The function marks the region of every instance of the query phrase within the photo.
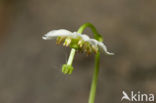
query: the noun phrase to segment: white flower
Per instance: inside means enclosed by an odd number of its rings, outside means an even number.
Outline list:
[[[75,32],[71,32],[67,30],[63,29],[58,29],[60,30],[53,30],[44,35],[42,38],[46,40],[54,39],[60,36],[61,37],[62,36],[66,37],[70,37],[74,38],[81,37],[84,41],[85,39],[85,41],[90,39],[87,35],[83,34],[83,35],[79,33]]]
[[[49,32],[42,37],[44,40],[48,40],[55,39],[59,37],[62,37],[67,38],[67,37],[75,39],[78,38],[80,38],[80,40],[84,40],[83,41],[88,43],[93,47],[97,48],[102,49],[102,52],[103,50],[106,54],[111,55],[115,54],[113,53],[108,52],[107,48],[104,44],[103,42],[100,42],[95,39],[91,39],[90,37],[85,34],[81,34],[77,32],[72,32],[64,29],[60,29],[58,30],[53,30]]]

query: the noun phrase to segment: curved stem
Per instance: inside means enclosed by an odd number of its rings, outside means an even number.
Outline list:
[[[97,40],[102,42],[103,41],[102,37],[97,31],[95,27],[90,23],[86,23],[81,26],[80,27],[78,30],[78,33],[82,33],[83,32],[85,28],[89,27],[92,31],[94,35],[94,38]]]
[[[94,103],[95,99],[96,91],[97,81],[99,72],[99,68],[100,56],[100,52],[98,51],[95,56],[95,64],[93,76],[92,81],[90,92],[89,99],[88,103]],[[94,35],[94,38],[97,40],[102,42],[103,41],[102,36],[98,33],[96,29],[92,24],[88,23],[85,24],[82,25],[82,27],[81,25],[77,32],[81,34],[84,30],[85,28],[89,27],[92,31]],[[67,64],[70,65],[72,65],[72,63],[76,50],[74,49],[72,49],[69,57],[68,62]]]
[[[94,103],[95,99],[96,91],[97,82],[99,71],[99,67],[100,57],[100,53],[99,50],[95,56],[95,64],[93,76],[92,81],[90,92],[89,96],[89,100],[88,103]],[[90,28],[92,31],[94,35],[94,38],[97,40],[102,42],[103,41],[102,36],[98,33],[96,29],[92,24],[88,23],[87,23],[83,25],[78,29],[78,32],[82,33],[83,32],[85,28],[90,27]]]

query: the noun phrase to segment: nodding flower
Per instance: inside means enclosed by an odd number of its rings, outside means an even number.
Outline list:
[[[81,25],[77,31],[78,32],[72,32],[64,29],[54,30],[51,31],[46,34],[42,37],[45,41],[46,40],[56,39],[56,43],[59,44],[63,42],[63,46],[70,46],[68,47],[72,48],[68,59],[67,63],[62,65],[62,73],[71,75],[74,69],[72,65],[73,61],[76,51],[83,52],[89,54],[94,52],[95,54],[95,64],[94,68],[93,77],[91,85],[90,93],[89,96],[88,103],[94,103],[95,99],[96,91],[96,87],[98,78],[100,63],[100,52],[102,52],[108,55],[114,55],[114,53],[108,52],[107,48],[103,42],[103,38],[102,37],[97,31],[95,27],[90,23],[86,23],[82,25]],[[82,34],[82,33],[88,26],[91,30],[95,39],[91,38],[85,34]]]
[[[59,44],[63,42],[64,40],[63,46],[70,46],[70,47],[75,49],[81,52],[87,52],[85,53],[89,54],[93,52],[97,53],[99,50],[103,52],[108,55],[112,55],[115,53],[112,53],[108,52],[107,48],[104,43],[91,38],[85,34],[81,34],[77,32],[72,32],[64,29],[61,29],[57,30],[53,30],[49,32],[42,37],[45,41],[46,40],[56,39],[56,43]]]

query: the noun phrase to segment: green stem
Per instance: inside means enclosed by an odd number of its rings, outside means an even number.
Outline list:
[[[90,92],[89,99],[88,103],[94,103],[95,99],[96,91],[97,82],[99,70],[99,66],[100,56],[100,52],[98,51],[95,57],[95,66],[93,76],[91,87]],[[94,38],[97,40],[102,42],[103,40],[101,36],[97,31],[95,27],[91,24],[89,23],[85,23],[87,24],[83,24],[82,27],[81,25],[77,32],[81,34],[84,30],[85,28],[89,27],[92,31],[94,35]],[[68,65],[72,65],[72,63],[76,50],[74,49],[72,49],[67,63]]]
[[[90,92],[89,96],[89,100],[88,103],[94,103],[95,99],[96,91],[97,82],[99,71],[99,67],[100,55],[99,50],[95,57],[95,64],[93,76],[92,81]],[[81,33],[83,32],[85,28],[90,27],[90,28],[92,31],[94,35],[94,38],[97,40],[102,42],[103,40],[101,36],[97,31],[95,27],[91,24],[89,23],[87,23],[83,25],[79,28],[78,32],[82,32]]]
[[[78,30],[78,33],[82,33],[83,32],[85,28],[89,27],[92,31],[94,35],[94,38],[97,40],[102,42],[103,41],[102,37],[97,31],[95,27],[90,23],[86,23],[81,26],[80,27]]]
[[[99,71],[99,65],[100,59],[100,55],[99,50],[95,57],[95,64],[93,76],[92,81],[90,92],[89,99],[88,103],[94,103],[95,99],[96,91],[97,82]]]

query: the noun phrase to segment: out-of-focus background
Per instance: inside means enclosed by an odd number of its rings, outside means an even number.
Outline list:
[[[90,22],[96,26],[98,30],[102,35],[105,43],[110,51],[115,52],[116,56],[107,56],[103,54],[101,56],[101,65],[96,98],[96,103],[120,103],[123,90],[129,93],[132,91],[144,93],[151,93],[156,94],[156,0],[1,0],[0,3],[0,103],[87,103],[94,63],[94,55],[88,56],[84,54],[76,54],[73,65],[75,69],[71,76],[61,74],[61,65],[66,62],[71,48],[66,48],[55,44],[55,40],[45,41],[41,38],[44,34],[51,30],[64,28],[75,32],[81,24],[88,22]],[[84,32],[89,34],[91,36],[92,34],[88,28]]]

